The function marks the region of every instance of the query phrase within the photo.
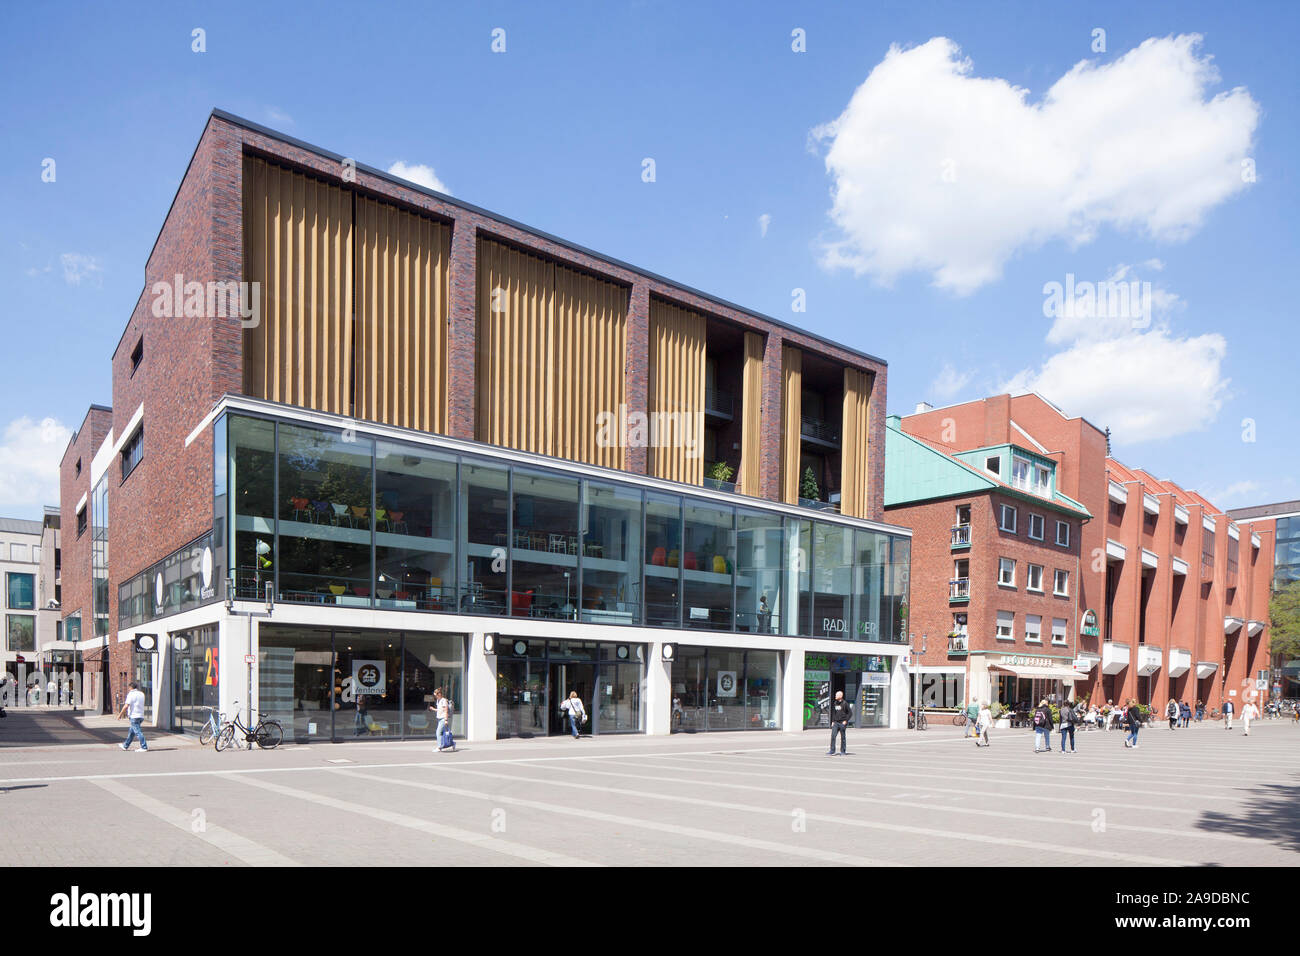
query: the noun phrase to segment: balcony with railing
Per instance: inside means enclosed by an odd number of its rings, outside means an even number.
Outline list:
[[[832,448],[840,448],[840,430],[838,425],[821,419],[805,415],[801,416],[800,427],[801,438],[814,444]]]
[[[969,601],[970,597],[970,577],[954,578],[950,582],[950,602]]]
[[[1201,557],[1201,567],[1200,580],[1203,584],[1213,581],[1215,563],[1213,554],[1203,553]]]
[[[968,652],[968,636],[964,633],[949,634],[948,647],[949,656],[965,656]]]
[[[729,391],[713,387],[705,387],[704,409],[706,416],[729,420],[733,418],[735,413],[735,406],[734,395]]]
[[[971,541],[971,526],[968,524],[958,524],[951,527],[951,550],[956,550],[970,547]]]

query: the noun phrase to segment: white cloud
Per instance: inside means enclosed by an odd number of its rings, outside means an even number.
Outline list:
[[[1095,341],[1121,335],[1128,331],[1145,329],[1185,308],[1185,302],[1177,294],[1142,278],[1130,264],[1119,264],[1101,280],[1070,274],[1044,285],[1044,314],[1055,319],[1046,339],[1049,344],[1058,345],[1084,339]],[[1060,308],[1052,309],[1052,293],[1048,292],[1048,285],[1055,285]],[[1143,265],[1158,270],[1164,267],[1158,260],[1149,260]]]
[[[1232,484],[1222,489],[1211,489],[1202,493],[1205,498],[1215,505],[1221,508],[1238,507],[1259,503],[1261,499],[1262,486],[1259,482],[1251,480],[1243,480]]]
[[[64,253],[60,257],[65,282],[70,285],[81,285],[83,281],[92,282],[97,286],[101,284],[103,270],[95,257],[74,253]]]
[[[396,161],[388,168],[387,172],[438,192],[450,194],[449,190],[436,175],[434,169],[430,166],[422,164],[407,164],[402,161]]]
[[[265,111],[269,121],[281,126],[293,126],[294,122],[293,118],[285,112],[274,106],[266,106]]]
[[[998,278],[1011,255],[1056,239],[1075,246],[1091,241],[1105,225],[1171,242],[1194,234],[1208,210],[1244,188],[1241,163],[1248,155],[1261,110],[1244,87],[1207,97],[1207,89],[1220,80],[1209,56],[1199,55],[1199,35],[1151,38],[1111,63],[1080,62],[1052,85],[1039,103],[1027,103],[1029,91],[997,78],[977,77],[955,43],[940,36],[907,51],[894,45],[855,92],[842,116],[814,130],[811,142],[826,147],[825,166],[833,180],[831,218],[840,234],[826,246],[823,261],[828,267],[847,267],[885,283],[908,271],[930,272],[937,286],[964,295]]]
[[[771,220],[770,214],[764,213],[758,217],[758,222],[760,229],[760,234],[762,237],[766,237]]]
[[[54,418],[46,418],[38,423],[25,416],[9,421],[0,440],[0,514],[21,517],[38,517],[42,505],[59,503],[59,464],[72,432]]]
[[[951,363],[945,362],[938,375],[931,384],[930,391],[937,400],[945,403],[956,397],[971,381],[975,375],[971,369],[960,373]]]

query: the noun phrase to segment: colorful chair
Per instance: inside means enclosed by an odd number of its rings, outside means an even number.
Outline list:
[[[724,574],[728,573],[727,561],[725,557],[721,555],[715,555],[713,558],[713,573]]]
[[[305,515],[310,522],[312,516],[312,512],[311,505],[308,499],[300,497],[291,497],[290,502],[294,512],[293,520],[298,521],[300,515]]]
[[[330,503],[334,514],[334,523],[341,526],[346,520],[350,527],[352,523],[348,513],[348,506],[340,503]]]
[[[388,519],[388,511],[384,508],[376,507],[375,512],[375,526],[377,531],[381,522],[389,526],[389,530],[391,530],[391,525]]]
[[[369,511],[368,507],[360,506],[351,506],[350,510],[353,518],[353,527],[357,526],[357,521],[361,522],[362,527],[368,526]]]
[[[531,613],[532,604],[534,595],[534,588],[523,592],[512,591],[511,596],[512,614],[526,615]]]
[[[404,512],[400,511],[390,511],[389,514],[391,529],[394,533],[406,533],[408,529],[404,520]],[[505,535],[502,535],[503,540]]]
[[[688,570],[697,570],[698,568],[697,555],[692,551],[686,551],[683,557],[683,569]]]
[[[669,552],[667,566],[675,568],[679,567],[679,562],[680,558],[678,549],[674,549]]]
[[[650,565],[663,566],[666,564],[666,550],[663,546],[654,548],[651,556]]]

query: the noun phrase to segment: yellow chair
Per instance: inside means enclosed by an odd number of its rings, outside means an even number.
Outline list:
[[[714,573],[723,574],[727,574],[727,563],[725,557],[721,555],[714,555],[712,563]]]
[[[668,566],[676,569],[679,565],[679,549],[672,549],[668,556]]]

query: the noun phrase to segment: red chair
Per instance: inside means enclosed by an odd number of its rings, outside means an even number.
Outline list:
[[[370,593],[370,589],[367,587],[362,587],[358,586],[353,588],[355,595],[359,597],[369,597]]]
[[[697,560],[695,552],[691,551],[686,551],[683,557],[683,569],[688,570],[697,570]]]
[[[660,566],[665,566],[667,553],[665,547],[656,547],[652,553],[650,564]]]
[[[512,613],[521,614],[530,614],[535,589],[530,589],[524,592],[511,591],[511,597]]]

